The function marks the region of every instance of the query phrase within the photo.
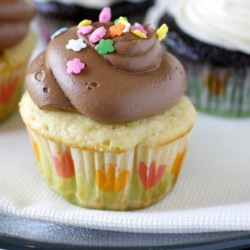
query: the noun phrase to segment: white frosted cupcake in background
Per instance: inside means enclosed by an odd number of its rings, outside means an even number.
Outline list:
[[[4,120],[12,114],[17,109],[17,105],[20,99],[25,73],[26,67],[35,44],[35,38],[30,28],[30,22],[35,14],[34,8],[30,2],[22,0],[1,0],[0,7],[0,121]]]
[[[31,64],[27,73],[27,93],[23,96],[20,106],[21,115],[30,135],[40,172],[50,187],[69,201],[83,207],[118,210],[136,209],[149,206],[160,200],[173,188],[179,174],[187,148],[188,136],[195,122],[195,110],[188,98],[183,96],[186,88],[186,73],[180,62],[163,48],[160,42],[166,36],[167,26],[163,25],[157,30],[151,25],[131,24],[124,16],[112,22],[110,12],[105,8],[101,15],[101,22],[90,23],[84,19],[78,27],[73,27],[54,37],[47,47]]]
[[[149,8],[154,4],[155,0],[108,0],[101,1],[83,0],[33,0],[39,14],[38,23],[39,33],[44,43],[46,44],[50,41],[50,37],[54,32],[60,28],[65,27],[69,27],[75,25],[79,22],[84,19],[98,20],[98,17],[101,9],[106,6],[110,6],[112,10],[113,19],[114,19],[120,16],[125,16],[131,20],[133,19],[138,21],[142,21],[147,10]]]
[[[161,10],[161,16],[160,23],[167,22],[170,28],[170,32],[165,42],[166,46],[182,61],[188,72],[188,86],[187,93],[199,110],[217,115],[228,116],[250,116],[250,35],[249,31],[250,25],[249,19],[250,13],[250,2],[243,0],[220,0],[215,2],[208,0],[180,0],[170,1],[160,1],[157,8],[151,11],[150,18],[156,20],[159,16],[158,11]]]

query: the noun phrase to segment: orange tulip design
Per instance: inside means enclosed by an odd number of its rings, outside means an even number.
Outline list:
[[[184,160],[186,153],[186,147],[185,149],[179,152],[176,157],[174,161],[172,169],[172,173],[177,177],[179,173],[182,166],[182,164]]]
[[[229,78],[228,73],[225,73],[220,75],[214,70],[212,70],[209,74],[205,75],[204,74],[203,80],[209,91],[211,95],[215,96],[219,96],[224,95],[226,88],[227,87]]]
[[[115,167],[111,164],[107,166],[107,170],[106,172],[104,168],[102,169],[100,169],[96,170],[96,181],[97,185],[101,191],[105,192],[109,192],[116,193],[123,191],[128,181],[129,173],[129,171],[125,170],[121,170],[121,171],[117,177],[115,174]]]
[[[40,162],[40,150],[38,145],[37,142],[35,142],[32,138],[32,142],[33,148],[36,158],[37,161]]]
[[[9,102],[17,88],[19,80],[17,79],[19,78],[14,78],[9,81],[11,82],[9,82],[2,87],[0,88],[2,88],[0,92],[0,103],[5,103]]]
[[[73,160],[70,153],[66,150],[67,151],[64,151],[61,158],[59,158],[55,156],[53,156],[53,160],[56,170],[56,171],[59,177],[60,176],[66,178],[70,178],[74,176],[75,174],[75,168]]]

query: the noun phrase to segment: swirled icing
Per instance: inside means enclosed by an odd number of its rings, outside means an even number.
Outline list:
[[[28,70],[27,81],[27,89],[34,102],[42,109],[56,109],[77,112],[98,121],[110,123],[128,122],[159,114],[176,104],[180,99],[184,92],[186,87],[186,77],[185,70],[177,59],[173,56],[165,51],[156,37],[156,33],[155,29],[148,26],[143,26],[148,30],[147,39],[142,39],[129,32],[119,37],[113,38],[115,48],[115,52],[102,56],[95,50],[94,45],[89,42],[89,35],[81,36],[88,46],[79,53],[65,48],[70,39],[79,39],[77,32],[77,27],[73,27],[50,42],[47,49],[35,59]],[[79,74],[68,74],[66,65],[68,60],[77,57],[87,65],[83,72]],[[94,30],[103,25],[107,30],[113,23],[93,23]]]
[[[24,0],[1,0],[0,7],[0,49],[3,49],[15,45],[23,39],[27,33],[29,28],[29,22],[33,17],[35,13],[34,9],[30,1]]]
[[[168,8],[175,19],[179,27],[186,33],[206,43],[236,51],[240,51],[247,54],[250,54],[250,24],[249,20],[250,12],[250,0],[217,0],[216,2],[209,0],[177,0],[171,4],[171,7],[169,2]]]

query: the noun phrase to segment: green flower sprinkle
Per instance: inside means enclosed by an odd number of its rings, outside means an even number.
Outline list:
[[[113,40],[109,39],[101,39],[99,43],[95,46],[95,50],[97,50],[99,54],[104,55],[109,54],[107,53],[111,53],[115,51],[115,48],[113,44]]]

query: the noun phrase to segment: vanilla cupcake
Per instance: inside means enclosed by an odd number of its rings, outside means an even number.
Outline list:
[[[249,28],[250,2],[243,0],[221,0],[216,2],[205,0],[198,1],[194,0],[176,0],[168,3],[167,7],[167,13],[162,17],[161,22],[168,22],[171,30],[165,42],[170,51],[177,55],[183,63],[187,70],[188,74],[188,88],[187,92],[194,103],[199,110],[216,115],[241,117],[246,116],[250,116],[250,37]]]
[[[150,7],[154,5],[155,0],[100,0],[96,1],[88,0],[34,0],[34,3],[39,14],[38,17],[38,24],[39,34],[45,45],[50,41],[50,37],[54,32],[60,28],[65,27],[69,27],[76,24],[84,18],[93,20],[97,20],[100,12],[102,8],[106,6],[110,6],[112,10],[113,17],[114,19],[120,16],[125,16],[131,19],[138,20],[142,21],[146,12]]]
[[[195,110],[188,98],[183,96],[186,86],[186,76],[184,68],[176,58],[164,50],[159,41],[163,39],[167,30],[166,24],[157,30],[153,27],[139,24],[131,25],[128,20],[122,17],[110,23],[110,9],[105,8],[101,13],[99,22],[94,23],[84,20],[77,26],[56,35],[45,50],[30,65],[27,76],[27,90],[20,104],[21,115],[30,135],[40,172],[50,187],[69,201],[83,207],[116,210],[124,210],[144,208],[162,199],[173,187],[177,179],[187,148],[188,136],[194,124],[195,118]]]
[[[17,105],[20,99],[23,80],[24,80],[25,70],[35,42],[34,36],[29,27],[29,23],[34,15],[34,9],[30,2],[19,0],[11,0],[13,1],[2,0],[0,6],[0,78],[0,121],[5,119],[17,109]]]

